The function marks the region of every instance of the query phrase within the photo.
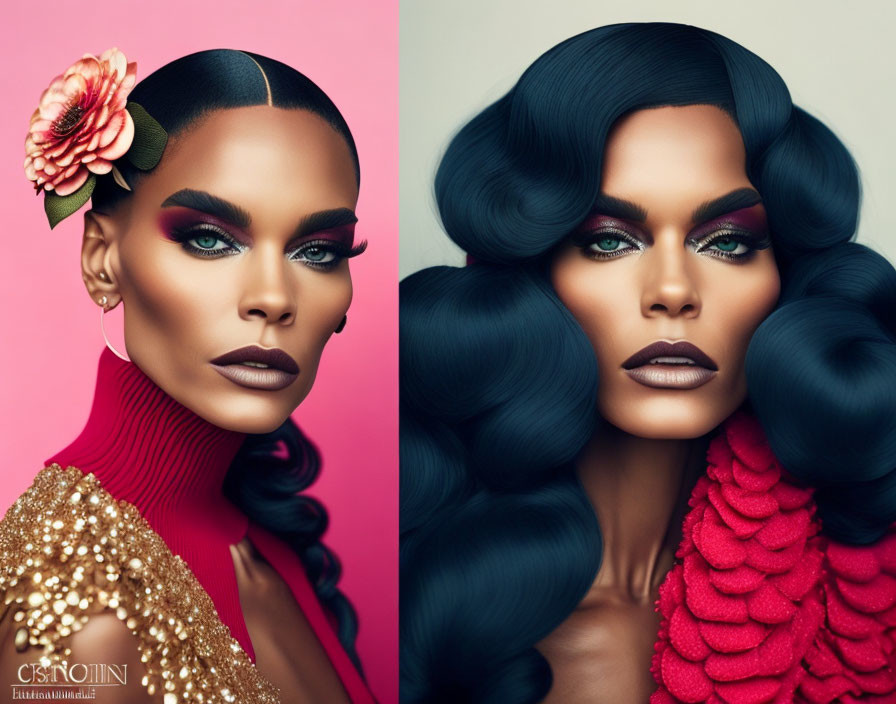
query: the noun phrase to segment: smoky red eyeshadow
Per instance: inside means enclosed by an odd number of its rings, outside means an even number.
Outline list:
[[[587,217],[577,229],[577,232],[589,231],[603,227],[613,227],[625,230],[631,230],[632,226],[626,221],[622,219],[598,213],[593,213]]]
[[[763,208],[758,204],[731,212],[699,225],[690,233],[692,237],[699,237],[703,234],[726,225],[737,227],[741,229],[764,233],[767,229],[767,219]],[[592,231],[601,228],[614,228],[629,232],[640,232],[641,228],[634,226],[626,220],[596,212],[589,215],[576,230],[577,233]]]
[[[342,244],[348,248],[352,247],[354,241],[355,223],[351,223],[304,234],[291,240],[287,248],[291,248],[309,239],[320,240],[327,240]]]
[[[766,233],[768,229],[767,218],[764,210],[760,205],[756,205],[730,212],[697,227],[691,235],[696,238],[721,227],[729,226],[761,234]]]
[[[158,226],[168,239],[176,240],[175,233],[184,231],[191,227],[203,224],[211,224],[222,230],[241,243],[247,245],[251,243],[251,238],[238,227],[209,214],[186,208],[166,209],[158,216]]]
[[[213,215],[187,208],[167,208],[159,214],[158,221],[159,228],[169,239],[177,240],[176,234],[202,224],[210,224],[222,230],[239,242],[248,246],[252,245],[252,237],[237,226],[218,218]],[[354,241],[355,223],[348,224],[306,233],[291,239],[286,246],[287,250],[292,249],[309,239],[326,240],[341,244],[348,248],[352,247]]]

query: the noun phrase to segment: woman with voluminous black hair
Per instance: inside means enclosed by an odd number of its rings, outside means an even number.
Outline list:
[[[896,271],[881,255],[854,241],[860,196],[858,173],[850,154],[826,126],[792,103],[783,80],[765,61],[721,35],[685,24],[647,23],[604,26],[568,39],[537,58],[508,93],[470,120],[453,138],[438,168],[434,191],[447,234],[469,254],[467,267],[428,267],[401,283],[401,702],[478,702],[492,704],[607,702],[884,702],[896,698],[896,534]]]

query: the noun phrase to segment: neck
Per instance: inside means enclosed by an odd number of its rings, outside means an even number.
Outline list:
[[[222,537],[240,539],[246,527],[244,517],[223,494],[222,487],[225,476],[246,434],[223,429],[208,422],[172,398],[149,378],[135,363],[121,360],[106,347],[100,357],[94,401],[86,426],[75,441],[45,462],[76,467],[86,474],[93,473],[108,492],[117,499],[132,503],[162,537],[176,545],[185,528],[209,529]]]
[[[680,524],[684,514],[688,493],[703,466],[706,439],[654,439],[637,437],[606,423],[601,423],[577,461],[577,473],[598,516],[603,542],[602,563],[592,590],[595,596],[608,591],[617,596],[644,603],[653,601],[656,589],[671,566],[680,536]]]

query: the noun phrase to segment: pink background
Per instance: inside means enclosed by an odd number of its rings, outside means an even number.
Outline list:
[[[115,1],[87,3],[6,3],[0,25],[0,44],[4,68],[4,108],[0,113],[0,174],[5,222],[0,260],[0,299],[2,306],[0,425],[0,511],[5,511],[42,466],[42,461],[74,439],[85,423],[91,403],[102,340],[98,309],[88,296],[80,277],[80,244],[85,206],[50,232],[41,200],[23,173],[24,141],[31,114],[48,83],[84,53],[98,54],[115,45],[137,64],[137,81],[172,59],[206,48],[234,48],[260,53],[295,67],[320,85],[341,110],[358,145],[362,175],[356,238],[369,240],[368,252],[351,262],[355,294],[344,333],[333,337],[324,354],[313,391],[293,417],[321,449],[324,462],[320,478],[309,493],[324,500],[332,518],[325,539],[344,563],[341,585],[359,612],[358,649],[371,687],[382,704],[397,702],[397,530],[398,526],[397,385],[398,137],[398,0],[272,1],[249,3],[242,0],[154,0],[148,3]],[[120,306],[105,318],[113,344],[123,351]],[[338,427],[351,427],[347,437]]]

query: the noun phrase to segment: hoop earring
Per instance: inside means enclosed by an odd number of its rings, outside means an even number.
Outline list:
[[[123,355],[116,350],[109,341],[104,328],[104,317],[107,310],[106,308],[107,298],[105,295],[100,298],[101,312],[101,329],[106,346],[118,357],[127,362],[132,362],[127,356]]]
[[[348,315],[344,316],[335,330],[335,333],[341,333],[344,328],[347,322],[347,316]]]

